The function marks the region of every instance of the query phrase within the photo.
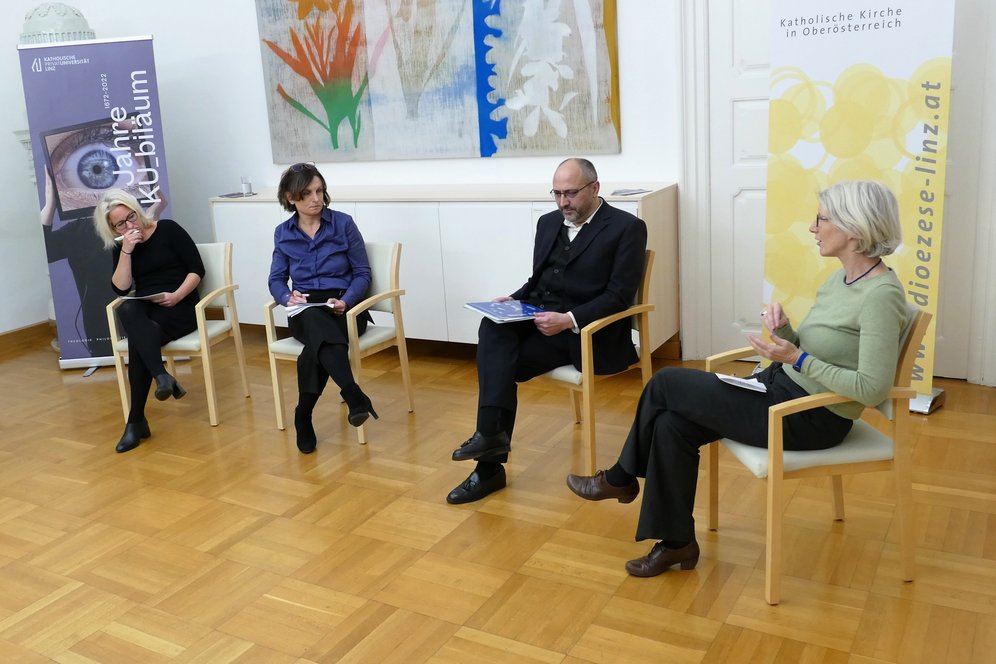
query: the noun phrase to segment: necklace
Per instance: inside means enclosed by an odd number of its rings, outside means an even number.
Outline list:
[[[879,260],[875,263],[866,271],[862,274],[850,282],[848,282],[845,274],[843,278],[843,283],[848,286],[852,285],[866,276],[883,262],[881,258]]]

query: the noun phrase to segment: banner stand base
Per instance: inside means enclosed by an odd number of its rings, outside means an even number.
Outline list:
[[[95,357],[72,359],[59,359],[59,368],[63,370],[72,369],[88,369],[103,366],[114,366],[114,360],[112,356]]]
[[[944,404],[946,400],[946,394],[942,388],[933,388],[931,394],[927,395],[923,394],[919,394],[916,398],[910,401],[910,411],[925,414],[929,414]]]

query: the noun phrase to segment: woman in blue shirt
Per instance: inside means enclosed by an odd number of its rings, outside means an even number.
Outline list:
[[[269,281],[269,290],[275,301],[285,306],[309,303],[327,303],[325,307],[310,307],[289,318],[289,329],[293,337],[305,345],[298,359],[299,401],[294,413],[297,445],[302,454],[315,451],[317,438],[312,421],[312,412],[330,376],[336,384],[349,409],[348,420],[352,426],[361,426],[370,416],[377,417],[370,400],[356,383],[349,364],[347,327],[344,314],[348,308],[364,299],[370,283],[370,269],[363,239],[351,216],[328,208],[330,200],[325,179],[312,163],[300,163],[291,166],[282,174],[278,189],[278,198],[284,208],[295,214],[275,228],[273,253]],[[363,334],[370,319],[368,313],[357,320],[359,334]]]

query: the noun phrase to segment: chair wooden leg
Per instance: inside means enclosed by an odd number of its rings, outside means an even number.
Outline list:
[[[129,396],[129,386],[125,370],[124,355],[115,352],[114,355],[115,366],[124,418],[127,424],[130,409]]]
[[[408,413],[414,412],[414,399],[410,373],[409,361],[407,352],[406,343],[404,338],[399,338],[397,346],[399,355],[400,369],[402,374],[403,384],[405,388],[408,399]]]
[[[832,483],[834,520],[839,521],[843,521],[845,517],[844,514],[844,502],[842,476],[838,474],[831,477]]]
[[[268,353],[271,373],[271,380],[274,399],[274,403],[277,426],[279,430],[285,430],[283,394],[282,379],[277,362],[276,358],[272,352]]]
[[[780,474],[776,476],[769,475],[767,479],[766,549],[765,582],[765,600],[770,605],[777,605],[780,600],[781,563],[782,553],[781,549],[782,529],[782,508],[783,492],[782,481]]]
[[[593,475],[596,471],[597,458],[596,455],[596,437],[594,411],[592,396],[592,386],[590,381],[586,381],[583,386],[582,393],[582,400],[583,412],[581,422],[582,427],[583,441],[585,448],[587,471],[589,475]]]
[[[719,483],[718,472],[718,458],[721,445],[718,441],[714,442],[706,446],[709,481],[708,506],[708,529],[714,531],[718,529],[718,487]]]
[[[900,535],[901,576],[904,581],[913,581],[915,574],[915,541],[913,527],[914,517],[913,513],[912,482],[909,452],[908,448],[901,446],[897,446],[896,455],[893,462],[894,478],[897,494],[897,516],[899,521]],[[905,431],[900,431],[896,436],[905,435]]]
[[[232,336],[234,341],[243,387],[243,393],[246,398],[251,397],[247,377],[245,356],[241,332],[240,328],[238,324],[234,324],[232,330]]]
[[[578,424],[582,423],[583,419],[582,412],[582,392],[580,388],[568,390],[575,416],[575,423]]]
[[[210,345],[202,345],[202,350],[201,357],[205,383],[209,416],[209,421],[211,426],[217,426],[219,422],[218,416],[217,401],[214,380],[213,363],[211,357]]]
[[[171,354],[165,356],[166,360],[166,369],[175,379],[176,375],[176,370],[175,357]]]

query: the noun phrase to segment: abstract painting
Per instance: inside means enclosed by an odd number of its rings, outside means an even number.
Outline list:
[[[321,162],[619,152],[620,136],[615,0],[256,0],[274,163],[310,160]]]

